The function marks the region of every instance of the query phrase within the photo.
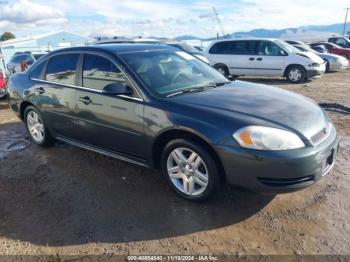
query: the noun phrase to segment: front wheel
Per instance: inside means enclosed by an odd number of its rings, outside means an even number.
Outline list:
[[[325,60],[326,64],[326,72],[329,72],[330,70],[330,64],[328,60]]]
[[[296,66],[291,66],[287,69],[286,73],[286,77],[289,82],[294,83],[300,83],[304,81],[305,81],[306,77],[306,71],[302,66],[294,65]]]
[[[185,139],[175,139],[167,144],[163,152],[161,161],[162,171],[166,177],[169,184],[179,195],[186,199],[193,201],[200,201],[205,199],[212,195],[217,188],[218,188],[220,179],[216,162],[206,148],[199,144]]]
[[[215,65],[214,68],[219,72],[226,77],[229,77],[229,71],[227,67],[228,66],[226,66],[222,64],[217,64],[219,65]]]
[[[36,144],[40,146],[48,146],[52,145],[54,140],[53,139],[45,123],[41,114],[36,108],[32,106],[28,106],[25,111],[24,116],[25,124],[28,132],[32,141]]]

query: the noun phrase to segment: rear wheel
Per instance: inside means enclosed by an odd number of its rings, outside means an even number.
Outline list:
[[[220,180],[217,165],[213,158],[206,148],[201,145],[185,139],[177,139],[169,142],[165,147],[162,156],[161,163],[162,171],[171,187],[181,196],[186,199],[194,201],[200,201],[205,199],[212,195],[219,185]]]
[[[33,142],[38,145],[43,146],[48,146],[52,145],[54,141],[48,129],[47,128],[45,123],[41,114],[36,108],[32,106],[28,106],[25,110],[24,117],[26,127],[32,141]]]
[[[306,70],[301,66],[297,65],[293,65],[288,68],[286,72],[286,77],[289,82],[294,83],[299,83],[305,81],[306,77]]]

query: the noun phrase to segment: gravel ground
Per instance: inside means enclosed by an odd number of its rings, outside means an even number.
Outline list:
[[[236,255],[259,254],[298,254],[302,255],[323,254],[350,254],[350,197],[350,115],[338,112],[330,112],[341,137],[341,151],[334,169],[317,184],[299,192],[280,195],[260,195],[228,186],[208,202],[199,204],[184,201],[175,195],[158,172],[135,166],[85,150],[59,143],[53,148],[43,149],[29,143],[23,124],[18,120],[3,101],[0,106],[0,255],[22,255],[33,254],[62,256],[66,255],[165,254],[231,254]],[[350,105],[350,71],[333,73],[306,84],[290,85],[281,80],[263,79],[241,79],[256,82],[270,84],[303,94],[319,102],[335,102]]]

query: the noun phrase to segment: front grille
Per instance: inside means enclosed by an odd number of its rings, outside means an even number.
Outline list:
[[[310,175],[310,176],[301,177],[289,178],[258,178],[259,181],[263,184],[267,186],[274,187],[281,187],[298,186],[311,183],[314,181],[314,176]]]
[[[330,134],[331,128],[326,128],[326,127],[324,128],[311,137],[311,141],[313,145],[317,145],[324,141],[328,136]]]

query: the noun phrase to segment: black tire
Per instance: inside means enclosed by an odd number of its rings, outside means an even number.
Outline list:
[[[220,64],[216,64],[218,65],[214,65],[214,68],[226,77],[229,77],[229,71],[226,65]]]
[[[210,197],[216,192],[219,187],[220,183],[220,179],[218,166],[216,162],[210,152],[205,147],[200,144],[190,140],[184,139],[176,139],[169,142],[165,147],[162,154],[161,159],[161,170],[163,174],[166,178],[171,188],[179,195],[185,199],[192,201],[202,201]],[[204,191],[197,195],[189,195],[184,193],[176,187],[169,175],[167,167],[168,159],[172,151],[179,148],[187,148],[191,150],[197,154],[203,161],[207,171],[208,180],[207,185]]]
[[[305,81],[306,79],[306,71],[304,67],[299,65],[293,65],[289,67],[288,68],[285,74],[288,81],[292,83],[300,83]],[[301,75],[300,76],[296,78],[292,77],[291,73],[294,72],[292,71],[297,72]]]
[[[25,109],[24,116],[24,121],[27,131],[32,142],[40,146],[44,147],[48,147],[53,145],[54,144],[54,140],[49,131],[43,118],[41,113],[33,106],[29,106]],[[34,112],[38,115],[43,126],[43,137],[42,141],[39,141],[35,139],[29,129],[28,122],[28,116],[30,112]]]
[[[326,72],[330,72],[330,65],[328,60],[325,60],[326,64]]]

